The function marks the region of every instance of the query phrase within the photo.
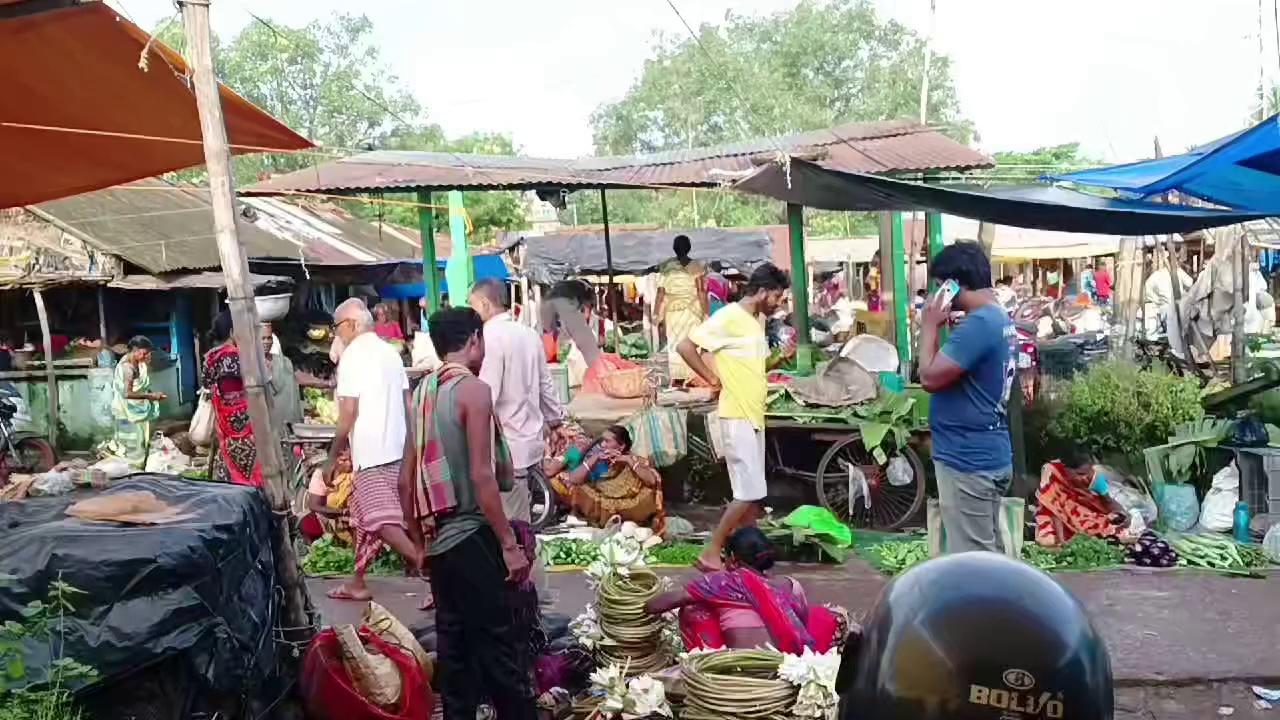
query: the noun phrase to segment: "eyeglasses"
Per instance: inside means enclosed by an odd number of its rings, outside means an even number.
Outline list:
[[[338,322],[331,325],[331,329],[335,332],[344,324],[348,322],[354,322],[354,320],[350,318]]]

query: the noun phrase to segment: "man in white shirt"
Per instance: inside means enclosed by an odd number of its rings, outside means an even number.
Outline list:
[[[506,285],[497,279],[483,279],[474,284],[467,301],[484,321],[483,335],[485,354],[479,377],[490,387],[494,408],[510,451],[515,483],[512,491],[503,494],[504,509],[510,519],[531,522],[530,485],[541,480],[547,428],[558,426],[563,418],[563,411],[548,370],[543,343],[536,331],[515,321],[509,311]]]
[[[355,475],[350,514],[355,542],[355,574],[352,580],[328,593],[334,599],[366,601],[372,597],[364,581],[365,571],[386,544],[402,556],[409,568],[420,568],[425,554],[420,538],[409,534],[414,525],[411,485],[414,453],[408,379],[398,352],[374,333],[374,319],[363,301],[353,298],[341,303],[335,311],[334,332],[343,347],[338,367],[336,393],[340,414],[325,473],[331,473],[338,456],[349,447]]]

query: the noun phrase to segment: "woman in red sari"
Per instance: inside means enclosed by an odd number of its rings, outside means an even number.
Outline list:
[[[214,460],[212,478],[217,481],[257,487],[262,487],[262,471],[256,457],[256,449],[244,386],[238,349],[232,337],[232,322],[230,312],[224,309],[213,322],[213,339],[218,344],[205,355],[202,366],[201,386],[209,392],[215,416],[218,444],[217,454]]]
[[[1046,547],[1054,547],[1063,544],[1078,532],[1098,538],[1123,539],[1121,531],[1126,518],[1124,509],[1110,498],[1095,491],[1095,467],[1090,456],[1077,448],[1069,448],[1060,459],[1049,462],[1043,466],[1040,484],[1037,491],[1036,528],[1036,543]]]
[[[646,605],[646,611],[656,615],[678,608],[679,625],[686,649],[753,648],[769,644],[783,652],[798,654],[806,647],[824,653],[839,641],[840,621],[836,613],[823,606],[810,606],[799,582],[789,576],[771,577],[766,574],[774,563],[774,547],[757,527],[745,527],[736,531],[725,544],[728,555],[724,570],[707,573],[689,582],[683,589],[671,591],[652,598]]]

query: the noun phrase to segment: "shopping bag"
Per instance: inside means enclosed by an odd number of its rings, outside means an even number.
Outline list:
[[[212,444],[215,431],[214,411],[207,391],[202,390],[199,394],[199,401],[195,412],[190,423],[188,434],[191,441],[198,446],[208,446]]]

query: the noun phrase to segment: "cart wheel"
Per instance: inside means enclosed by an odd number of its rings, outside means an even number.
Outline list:
[[[855,433],[834,443],[821,458],[817,470],[817,492],[821,504],[842,520],[855,527],[885,530],[899,529],[916,515],[924,503],[926,492],[926,478],[923,466],[916,452],[908,446],[899,451],[908,461],[912,474],[911,482],[900,487],[888,483],[885,464],[878,463],[864,447],[860,434]],[[850,502],[850,467],[856,468],[865,478],[870,502],[868,507],[862,496],[861,483],[853,489],[854,499]]]

